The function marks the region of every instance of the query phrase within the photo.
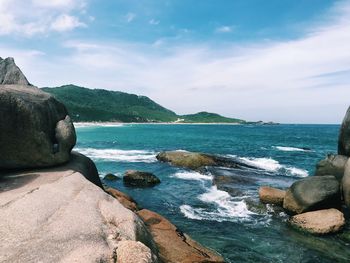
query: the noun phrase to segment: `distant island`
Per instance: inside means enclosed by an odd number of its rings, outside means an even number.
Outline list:
[[[195,114],[179,115],[172,111],[158,104],[146,96],[141,96],[118,91],[112,91],[101,89],[90,89],[73,85],[66,85],[59,87],[46,87],[41,89],[51,94],[59,101],[65,104],[74,122],[121,122],[128,123],[132,122],[139,123],[159,123],[163,122],[176,123],[216,123],[239,124],[272,124],[274,123],[256,122],[250,122],[240,119],[225,117],[215,113],[201,112]]]

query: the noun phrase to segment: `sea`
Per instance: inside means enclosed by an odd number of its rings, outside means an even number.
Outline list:
[[[295,181],[314,174],[316,163],[330,153],[336,153],[339,125],[211,125],[137,124],[76,124],[78,140],[75,150],[87,155],[95,161],[101,178],[108,173],[113,173],[121,178],[126,170],[133,169],[154,173],[162,181],[159,185],[149,188],[135,188],[124,186],[122,180],[103,182],[132,196],[140,206],[154,211],[166,217],[182,231],[188,234],[197,241],[221,254],[227,262],[350,262],[350,231],[345,231],[333,236],[315,236],[301,232],[288,224],[288,217],[281,208],[270,205],[259,204],[258,192],[259,186],[266,185],[286,189]],[[156,156],[158,152],[171,150],[200,152],[214,154],[234,159],[256,168],[239,174],[235,169],[223,168],[214,169],[203,174],[157,161]],[[214,176],[222,175],[234,178],[223,190],[213,183]]]

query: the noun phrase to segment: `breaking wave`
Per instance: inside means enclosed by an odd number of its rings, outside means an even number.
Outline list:
[[[205,175],[197,172],[191,171],[183,171],[175,173],[172,177],[174,177],[185,180],[211,180],[213,179],[212,176],[208,175]]]

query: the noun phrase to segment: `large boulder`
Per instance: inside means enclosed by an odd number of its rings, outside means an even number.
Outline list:
[[[286,191],[271,187],[267,186],[261,186],[259,190],[259,197],[261,202],[267,204],[273,204],[281,206],[283,205],[284,198],[286,193]]]
[[[160,183],[160,179],[153,174],[148,172],[144,172],[135,170],[129,170],[127,171],[126,171],[123,177],[123,181],[125,185],[129,186],[140,187],[144,187],[153,186]]]
[[[345,165],[348,159],[348,157],[343,155],[338,155],[329,154],[326,158],[318,162],[316,166],[315,176],[332,175],[333,175],[339,180],[337,181],[341,181],[344,174],[344,171]]]
[[[48,94],[33,86],[17,85],[0,85],[0,169],[28,168],[35,167],[46,167],[66,163],[69,159],[71,150],[74,146],[76,141],[75,129],[64,105]]]
[[[344,175],[342,179],[341,185],[343,197],[344,202],[347,207],[350,208],[350,158],[346,163],[344,171]]]
[[[142,243],[138,241],[134,241],[128,240],[127,241],[123,241],[119,242],[118,247],[116,251],[117,259],[116,263],[155,263],[159,262],[158,259],[152,252],[149,248]]]
[[[139,208],[136,202],[133,198],[126,194],[116,189],[107,187],[105,190],[108,193],[118,200],[123,206],[134,212],[138,210],[139,210]]]
[[[205,154],[192,152],[182,151],[165,151],[167,152],[162,152],[157,155],[156,157],[159,161],[172,163],[171,164],[173,165],[187,168],[195,170],[201,167],[206,166],[215,165],[216,163],[214,159],[212,157]]]
[[[159,256],[162,262],[172,262],[191,263],[195,262],[199,263],[218,262],[224,262],[223,258],[214,252],[202,246],[193,240],[186,234],[182,232],[168,220],[156,213],[145,209],[136,212],[143,220],[150,231],[159,250]]]
[[[309,232],[313,234],[328,234],[335,233],[341,230],[345,224],[345,221],[343,213],[336,209],[332,208],[330,209],[320,210],[316,211],[308,212],[297,215],[291,217],[289,221],[292,225],[297,227],[305,231]]]
[[[289,213],[294,214],[298,214],[310,211],[331,208],[339,208],[341,205],[340,184],[334,176],[312,176],[296,181],[292,185],[287,191],[284,199],[283,206]]]
[[[341,155],[350,156],[350,107],[349,107],[343,120],[340,130],[338,142],[338,154]]]
[[[10,58],[2,59],[0,56],[0,85],[12,84],[27,85],[31,85],[28,81],[25,76],[15,63],[13,58],[8,57]]]

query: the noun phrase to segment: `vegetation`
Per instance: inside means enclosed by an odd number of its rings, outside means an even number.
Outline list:
[[[109,91],[101,89],[89,89],[72,85],[64,85],[64,86],[52,88],[43,88],[43,90],[53,95],[58,100],[65,104],[73,120],[86,122],[93,121],[107,121],[130,122],[174,122],[197,123],[212,123],[216,122],[227,123],[243,123],[243,120],[227,118],[213,113],[202,112],[195,114],[179,116],[174,112],[163,107],[145,96],[140,96],[117,91]]]

